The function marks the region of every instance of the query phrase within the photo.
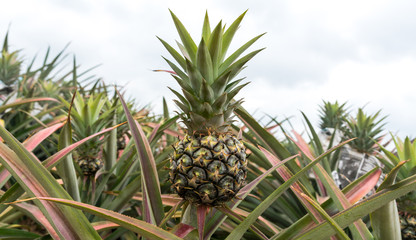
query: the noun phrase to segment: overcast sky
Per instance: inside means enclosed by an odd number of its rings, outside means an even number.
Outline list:
[[[141,105],[151,104],[156,112],[160,110],[163,95],[170,102],[174,97],[166,87],[177,84],[168,74],[151,72],[150,69],[169,69],[161,56],[169,56],[155,36],[158,36],[172,44],[179,39],[169,14],[168,7],[179,17],[194,38],[199,41],[204,13],[208,10],[212,26],[222,19],[229,24],[245,10],[249,9],[236,36],[234,48],[260,33],[267,32],[251,49],[266,47],[266,49],[254,58],[239,76],[246,76],[251,83],[238,94],[245,99],[243,106],[258,118],[267,114],[282,119],[291,115],[298,132],[303,130],[300,111],[304,111],[317,126],[318,106],[323,100],[347,102],[355,114],[357,108],[366,105],[365,110],[371,114],[382,108],[382,115],[388,115],[386,128],[403,136],[416,136],[416,83],[416,1],[409,0],[395,1],[376,0],[360,1],[301,0],[283,1],[219,1],[166,0],[154,1],[125,0],[119,1],[91,1],[15,0],[1,2],[0,33],[3,37],[10,25],[9,39],[12,49],[22,49],[22,54],[30,58],[37,53],[42,55],[50,45],[55,54],[71,41],[68,52],[76,55],[77,61],[85,69],[98,64],[103,64],[93,72],[102,77],[108,83],[127,84],[127,94],[136,98]],[[177,109],[171,104],[172,110]]]

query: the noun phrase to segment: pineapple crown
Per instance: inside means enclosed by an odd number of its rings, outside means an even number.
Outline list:
[[[9,52],[8,43],[8,33],[7,33],[4,40],[2,51],[0,57],[0,80],[4,85],[9,86],[16,83],[20,75],[20,71],[22,62],[18,57],[18,51],[10,52],[12,53]]]
[[[344,134],[346,139],[357,138],[350,142],[351,147],[362,153],[372,154],[379,149],[377,143],[381,142],[384,135],[381,135],[384,129],[385,122],[386,116],[379,118],[381,110],[372,115],[364,113],[363,109],[359,107],[357,115],[355,118],[350,118],[347,122],[347,128]]]
[[[71,126],[73,130],[73,138],[77,141],[99,132],[104,129],[113,118],[114,110],[113,106],[105,107],[108,100],[105,92],[100,93],[95,95],[91,93],[86,100],[85,97],[87,96],[83,96],[77,91],[73,97],[73,103],[68,102],[62,98],[60,98],[63,103],[69,110],[71,118]],[[104,139],[89,141],[81,146],[79,149],[80,155],[84,154],[88,155],[92,153],[94,155],[99,149],[104,140]]]
[[[178,98],[175,102],[182,111],[181,118],[189,133],[204,133],[208,131],[221,132],[226,132],[228,127],[232,120],[233,114],[233,110],[241,104],[242,100],[234,100],[235,95],[248,83],[239,84],[244,78],[233,80],[244,67],[248,61],[263,49],[256,50],[240,58],[241,54],[264,34],[259,35],[250,40],[226,58],[226,54],[232,40],[246,12],[242,14],[226,29],[221,20],[212,31],[210,25],[207,12],[205,15],[202,32],[202,36],[198,46],[195,43],[188,32],[172,11],[171,13],[174,23],[181,39],[181,43],[177,43],[182,55],[180,54],[164,40],[159,39],[174,59],[176,60],[177,64],[165,59],[174,72],[173,76],[182,89],[182,94],[170,88],[170,89]]]
[[[323,105],[321,105],[319,110],[320,118],[320,127],[321,129],[330,128],[339,129],[343,129],[344,126],[347,119],[348,112],[347,111],[346,106],[346,102],[342,104],[340,104],[336,100],[334,104],[328,101],[323,101]]]

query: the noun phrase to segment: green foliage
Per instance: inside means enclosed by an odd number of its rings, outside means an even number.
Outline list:
[[[263,35],[262,34],[250,40],[229,56],[227,56],[227,51],[234,36],[246,12],[242,14],[226,29],[221,20],[211,32],[208,14],[205,15],[201,39],[197,46],[186,29],[173,12],[170,12],[178,33],[182,42],[178,44],[181,51],[182,55],[162,39],[158,38],[176,61],[177,65],[166,59],[165,59],[174,72],[173,76],[182,89],[183,95],[172,89],[170,90],[180,99],[175,101],[178,106],[183,112],[181,116],[183,123],[187,126],[188,133],[211,131],[226,132],[231,120],[233,110],[241,104],[242,100],[234,100],[235,95],[248,83],[239,85],[241,79],[232,81],[244,67],[245,69],[245,64],[259,52],[263,49],[253,51],[239,58],[247,49]]]
[[[397,180],[399,181],[407,178],[414,175],[416,170],[416,142],[408,137],[406,137],[404,141],[398,137],[391,135],[395,146],[394,151],[389,151],[384,147],[380,145],[379,146],[384,154],[379,156],[379,158],[385,166],[385,171],[388,172],[393,170],[396,166],[401,165],[397,173]],[[398,206],[400,211],[406,212],[413,215],[416,214],[416,191],[413,191],[398,199],[397,200]]]
[[[361,107],[359,108],[356,117],[348,119],[347,124],[347,128],[343,135],[347,139],[355,138],[355,140],[351,142],[350,146],[359,152],[364,153],[371,155],[378,150],[378,145],[375,143],[379,143],[383,139],[382,131],[383,133],[385,123],[384,122],[387,116],[381,117],[380,114],[381,110],[372,115],[366,114]]]
[[[321,129],[329,128],[338,129],[344,129],[347,118],[348,113],[346,107],[346,103],[340,104],[339,104],[337,100],[334,104],[328,101],[323,101],[323,105],[320,106],[320,110],[319,112],[320,116],[320,121],[319,125]]]

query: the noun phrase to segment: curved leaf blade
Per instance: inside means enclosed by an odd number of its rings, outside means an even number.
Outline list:
[[[143,193],[146,193],[144,198],[148,200],[144,202],[146,208],[145,211],[151,214],[150,218],[155,218],[154,219],[157,226],[162,220],[164,216],[159,179],[155,161],[151,150],[150,145],[140,125],[135,121],[130,113],[126,104],[120,93],[117,90],[117,93],[123,106],[128,122],[128,124],[132,134],[139,158],[142,176],[142,181]],[[151,221],[151,219],[146,220]]]
[[[154,225],[141,220],[136,219],[113,211],[91,205],[70,200],[64,199],[46,197],[42,197],[38,199],[50,201],[62,204],[85,211],[105,219],[121,226],[127,229],[137,233],[144,237],[157,240],[166,240],[164,239],[178,240],[182,239],[171,233],[165,230]]]

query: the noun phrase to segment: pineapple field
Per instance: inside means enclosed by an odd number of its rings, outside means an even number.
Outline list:
[[[64,64],[68,58],[66,47],[53,56],[49,47],[43,56],[30,58],[13,48],[8,34],[4,35],[0,66],[0,239],[60,239],[64,240],[117,239],[190,239],[208,240],[271,239],[278,240],[299,239],[303,240],[350,239],[416,239],[416,142],[409,136],[402,139],[386,129],[387,115],[381,110],[371,113],[364,107],[354,109],[348,102],[322,101],[316,113],[320,122],[315,125],[302,111],[303,128],[295,130],[289,117],[283,120],[267,115],[259,119],[244,108],[244,88],[251,80],[244,77],[244,69],[267,49],[261,47],[262,32],[239,45],[235,45],[240,36],[238,31],[246,15],[246,11],[229,23],[221,21],[212,26],[208,13],[203,17],[202,34],[193,39],[184,24],[171,10],[172,28],[176,28],[178,40],[175,44],[157,37],[165,51],[162,55],[170,69],[154,69],[152,74],[169,78],[168,86],[175,97],[175,109],[163,98],[163,112],[155,112],[149,105],[139,105],[140,99],[128,97],[126,87],[108,84],[94,74],[95,68],[85,69],[73,58],[70,66]]]

